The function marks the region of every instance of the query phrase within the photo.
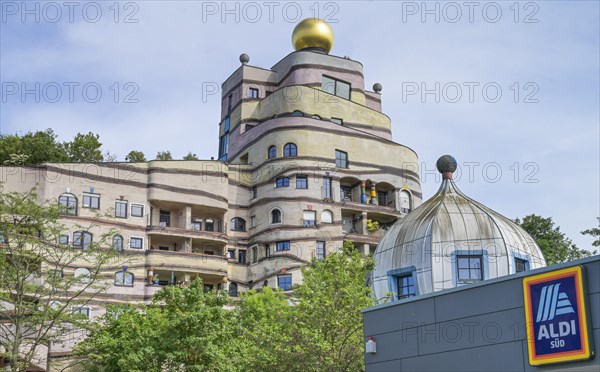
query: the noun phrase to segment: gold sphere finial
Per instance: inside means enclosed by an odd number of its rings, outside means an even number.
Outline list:
[[[334,41],[334,36],[332,28],[323,20],[318,18],[307,18],[298,23],[294,29],[292,37],[292,42],[295,50],[299,50],[307,48],[317,48],[325,50],[328,53],[332,49]]]

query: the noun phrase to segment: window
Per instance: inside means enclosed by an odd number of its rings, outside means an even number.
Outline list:
[[[322,198],[327,199],[332,199],[332,178],[330,177],[323,177],[322,196]]]
[[[64,274],[62,270],[48,270],[48,278],[54,280],[64,278]]]
[[[234,282],[231,282],[229,286],[229,296],[232,297],[237,297],[238,295],[238,284]]]
[[[201,231],[202,229],[202,220],[197,218],[192,218],[191,221],[191,229],[197,231]]]
[[[256,88],[249,88],[249,98],[253,98],[255,99],[259,98],[259,90]]]
[[[214,285],[212,284],[204,284],[203,289],[205,293],[212,291],[213,291],[214,287]]]
[[[245,250],[238,250],[238,262],[241,264],[246,264],[247,262],[247,251]]]
[[[85,268],[76,268],[74,272],[74,277],[77,278],[82,278],[82,280],[90,279],[91,277],[91,273],[89,269]]]
[[[237,217],[236,217],[230,220],[230,229],[233,231],[246,231],[246,222],[244,219]]]
[[[289,251],[290,249],[290,241],[280,241],[276,243],[276,251]]]
[[[91,317],[90,316],[90,309],[87,307],[74,307],[71,312],[73,315],[78,316],[84,316],[87,318]]]
[[[388,204],[388,192],[386,191],[377,191],[378,203],[378,205],[383,206],[387,206]]]
[[[119,235],[115,235],[113,238],[113,249],[120,251],[123,249],[123,237]]]
[[[256,216],[251,216],[250,221],[250,226],[251,228],[256,227]]]
[[[140,204],[136,204],[132,203],[131,206],[131,216],[134,217],[143,217],[144,215],[144,205]]]
[[[77,215],[77,199],[74,195],[70,194],[63,194],[59,197],[58,201],[61,211],[62,214],[71,215]]]
[[[219,141],[219,160],[227,160],[227,156],[229,143],[230,119],[229,115],[225,117],[223,124],[223,135],[220,136]],[[231,109],[231,100],[232,96],[230,95],[228,111],[229,113]]]
[[[322,260],[325,258],[326,254],[325,242],[323,241],[317,241],[316,244],[316,259],[318,260]]]
[[[295,144],[291,143],[287,143],[284,147],[283,152],[283,156],[286,157],[296,157],[297,155],[297,147]]]
[[[409,192],[405,190],[401,190],[403,191],[400,191],[400,209],[401,213],[410,213],[411,209],[411,197]]]
[[[331,118],[331,122],[335,124],[342,125],[343,125],[343,120],[339,118]]]
[[[276,188],[289,187],[289,177],[279,177],[277,178],[276,179]]]
[[[284,275],[278,275],[278,287],[284,291],[291,290],[292,286],[292,278],[291,274],[288,274]]]
[[[275,158],[277,154],[276,155],[277,151],[276,146],[273,145],[268,148],[268,159],[270,159]]]
[[[171,215],[170,211],[163,210],[159,210],[159,226],[168,227],[170,226],[170,219]]]
[[[271,256],[270,247],[269,243],[268,245],[267,243],[265,246],[265,257],[267,258]]]
[[[333,223],[333,214],[332,212],[328,210],[324,210],[321,214],[321,223]]]
[[[277,209],[273,209],[271,212],[271,224],[275,224],[282,223],[282,214],[281,210]]]
[[[343,185],[340,187],[341,191],[341,196],[342,200],[352,201],[352,186],[347,186]]]
[[[515,257],[515,272],[517,273],[527,271],[529,268],[529,264],[528,260],[520,258]]]
[[[306,227],[311,227],[316,226],[316,211],[303,211],[303,226]]]
[[[59,244],[62,245],[68,245],[69,243],[69,235],[60,235],[59,238]]]
[[[257,263],[258,261],[258,251],[257,246],[253,246],[255,247],[252,247],[252,261],[253,263]]]
[[[127,218],[127,213],[128,205],[127,201],[116,201],[115,204],[115,217],[120,218]]]
[[[255,199],[257,196],[257,186],[252,186],[251,191],[252,195],[252,199]]]
[[[230,259],[235,259],[235,250],[231,249],[229,249],[227,253],[227,258]]]
[[[414,278],[412,274],[397,276],[397,290],[398,288],[397,298],[400,299],[408,298],[416,295],[414,280]]]
[[[130,248],[135,249],[142,249],[143,247],[143,238],[135,237],[131,237],[130,240]]]
[[[340,97],[346,99],[350,99],[350,84],[340,81],[323,75],[322,82],[322,90],[329,93]]]
[[[205,222],[205,231],[208,231],[213,232],[214,230],[214,220],[212,219],[206,219]]]
[[[83,195],[83,202],[82,206],[86,208],[95,209],[100,209],[100,195],[96,194],[86,193],[84,194]]]
[[[134,276],[132,273],[124,271],[120,271],[116,273],[115,274],[115,283],[113,283],[117,286],[133,286],[134,284]]]
[[[308,189],[308,177],[306,176],[296,176],[296,188],[299,189]]]
[[[76,247],[84,249],[89,249],[92,242],[93,238],[92,234],[84,231],[77,231],[73,233],[73,246]]]
[[[304,113],[301,111],[295,110],[297,111],[295,111],[290,115],[293,117],[304,117]]]
[[[336,166],[340,168],[348,168],[348,157],[347,153],[339,150],[335,150]]]
[[[457,255],[457,271],[458,275],[457,278],[459,282],[472,282],[479,281],[483,279],[482,261],[482,255]]]

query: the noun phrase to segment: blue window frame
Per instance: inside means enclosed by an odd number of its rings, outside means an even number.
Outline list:
[[[289,251],[290,249],[290,241],[280,241],[276,243],[276,250],[279,251]]]
[[[278,278],[278,287],[284,291],[291,290],[292,286],[292,278],[291,274],[287,274],[283,275],[278,275],[277,280]]]
[[[526,271],[530,270],[530,257],[527,255],[517,252],[512,252],[512,253],[514,260],[514,266],[513,273],[517,273]]]
[[[277,178],[276,179],[276,187],[279,188],[285,187],[289,187],[289,177],[279,177]]]
[[[268,150],[268,159],[275,158],[276,156],[277,149],[276,146],[272,145],[274,146],[270,146]]]
[[[409,267],[401,268],[388,271],[388,283],[389,291],[394,293],[395,295],[393,300],[397,300],[404,299],[416,296],[419,292],[416,277],[416,266],[411,266]]]
[[[287,143],[284,147],[283,152],[283,156],[286,157],[296,157],[297,155],[297,147],[295,144],[291,143]]]
[[[296,175],[296,188],[299,189],[308,189],[308,177],[303,175],[302,176],[298,175],[297,177]]]
[[[489,264],[488,255],[486,250],[458,250],[451,253],[451,261],[453,278],[453,286],[457,286],[470,283],[481,281],[489,278]]]

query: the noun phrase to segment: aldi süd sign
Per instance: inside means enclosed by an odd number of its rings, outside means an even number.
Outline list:
[[[594,354],[591,333],[591,321],[589,317],[587,291],[584,268],[577,266],[524,278],[523,285],[529,359],[530,365],[536,365],[572,361],[591,358]]]

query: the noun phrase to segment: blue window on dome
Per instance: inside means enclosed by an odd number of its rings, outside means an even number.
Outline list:
[[[416,266],[411,266],[409,267],[396,269],[388,271],[388,281],[389,291],[394,293],[394,296],[393,300],[399,300],[409,298],[418,295],[418,287],[416,277]]]
[[[452,252],[451,257],[452,274],[453,286],[459,286],[465,284],[481,281],[489,278],[489,265],[488,254],[486,250],[457,250]]]

